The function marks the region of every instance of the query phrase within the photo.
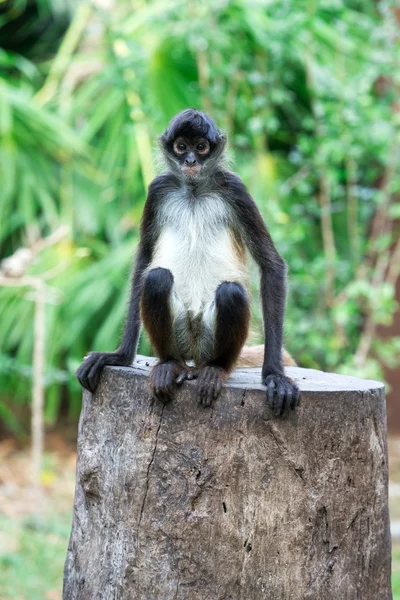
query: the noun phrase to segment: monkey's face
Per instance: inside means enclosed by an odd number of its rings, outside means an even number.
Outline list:
[[[182,172],[186,177],[195,178],[200,175],[205,162],[209,156],[211,148],[210,143],[205,137],[198,137],[192,138],[180,136],[173,141],[172,148],[173,156],[175,161],[179,166]]]
[[[209,178],[213,171],[223,164],[226,139],[223,133],[218,130],[213,120],[206,114],[194,109],[186,109],[173,118],[165,132],[160,136],[160,140],[163,157],[168,166],[177,176],[186,180],[196,180]]]

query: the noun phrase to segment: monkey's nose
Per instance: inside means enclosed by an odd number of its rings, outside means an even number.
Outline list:
[[[187,157],[185,160],[185,164],[188,166],[192,166],[196,165],[197,162],[195,157]]]

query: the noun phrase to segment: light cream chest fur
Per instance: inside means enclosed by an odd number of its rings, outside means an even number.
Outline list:
[[[184,192],[171,192],[165,200],[159,214],[159,222],[160,234],[156,243],[151,263],[147,270],[157,267],[162,267],[170,270],[174,277],[174,289],[185,306],[189,310],[195,315],[202,311],[207,304],[213,301],[218,285],[225,281],[233,281],[246,285],[247,269],[244,252],[241,253],[231,227],[232,220],[228,205],[216,194],[201,196],[196,198],[187,196]]]

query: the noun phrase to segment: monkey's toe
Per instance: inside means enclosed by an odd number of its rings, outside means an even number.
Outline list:
[[[222,387],[227,375],[226,371],[220,367],[210,366],[205,366],[198,371],[198,400],[201,405],[206,407],[210,407],[220,394]]]
[[[275,416],[281,416],[290,410],[294,410],[299,404],[300,398],[300,390],[293,380],[281,374],[271,374],[266,377],[264,383],[266,385],[267,399],[269,404],[273,411]]]
[[[192,368],[193,367],[187,367],[182,365],[181,370],[176,377],[176,383],[177,385],[181,385],[185,380],[192,380],[197,378],[198,376],[198,372],[197,370]]]
[[[185,367],[176,361],[171,360],[160,362],[153,367],[150,377],[150,385],[156,398],[165,404],[169,402],[173,399],[176,384],[180,384],[184,381]]]

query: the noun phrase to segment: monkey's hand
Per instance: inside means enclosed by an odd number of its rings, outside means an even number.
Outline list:
[[[91,353],[85,357],[83,362],[76,372],[77,379],[83,387],[93,393],[94,393],[98,385],[103,367],[108,365],[128,366],[132,361],[123,353],[117,351],[110,353],[101,353],[95,352]]]
[[[270,406],[274,412],[274,416],[280,416],[294,409],[299,405],[300,397],[300,390],[294,381],[282,374],[270,374],[263,378],[263,382],[267,389],[267,399]]]

